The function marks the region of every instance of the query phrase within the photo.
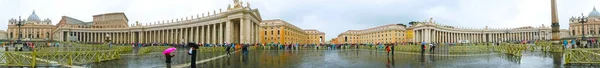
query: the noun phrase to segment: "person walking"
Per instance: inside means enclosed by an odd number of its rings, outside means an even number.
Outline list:
[[[242,44],[242,51],[244,55],[247,55],[248,53],[248,47],[249,45],[248,44],[244,44],[243,46]]]
[[[391,54],[393,57],[394,53],[394,46],[398,45],[396,44],[398,43],[395,44],[390,47],[391,51]]]
[[[425,46],[426,43],[424,42],[422,42],[421,46],[421,50],[422,52],[420,53],[424,53],[425,49],[426,49]]]
[[[433,52],[435,51],[435,46],[432,42],[430,45],[430,51]]]
[[[563,50],[565,50],[566,49],[568,44],[568,40],[564,40],[563,45]]]
[[[225,46],[227,54],[228,57],[230,54],[231,45],[230,45],[226,43]]]
[[[171,61],[172,63],[171,58],[175,56],[176,55],[172,55],[169,53],[166,54],[164,54],[166,58],[166,61],[165,61],[167,64],[167,68],[170,68],[171,66]]]
[[[390,56],[390,52],[391,50],[389,45],[385,45],[387,46],[385,47],[387,52],[387,55]]]
[[[197,52],[196,52],[198,48],[198,46],[194,43],[189,43],[186,45],[190,46],[190,51],[189,49],[188,55],[191,55],[191,63],[190,67],[192,68],[196,68],[196,63],[195,65],[196,61],[196,56]]]

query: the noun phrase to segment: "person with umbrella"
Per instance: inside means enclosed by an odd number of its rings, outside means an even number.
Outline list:
[[[421,50],[422,52],[420,53],[424,53],[424,52],[426,48],[426,42],[421,42]]]
[[[195,60],[196,62],[196,53],[198,52],[196,52],[198,48],[197,44],[193,43],[189,43],[186,45],[190,46],[190,52],[189,50],[188,55],[191,55],[191,63],[190,67],[192,68],[196,68],[195,62],[196,64]]]
[[[230,45],[227,43],[225,43],[225,48],[227,49],[225,49],[227,53],[228,57],[230,54],[230,50],[232,45]]]
[[[164,56],[165,54],[166,60],[165,62],[167,63],[167,67],[170,68],[171,66],[170,62],[171,64],[171,58],[175,56],[176,55],[169,54],[172,53],[174,51],[176,51],[176,48],[172,47],[171,48],[167,48],[167,49],[163,51]]]

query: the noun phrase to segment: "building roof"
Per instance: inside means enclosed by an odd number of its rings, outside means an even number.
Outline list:
[[[588,16],[590,18],[600,18],[600,14],[597,10],[596,12],[596,8],[594,6],[593,11],[590,12]]]
[[[92,25],[92,22],[86,22],[73,18],[67,16],[63,16],[63,20],[64,18],[66,20],[66,24],[75,25],[81,25],[88,26]]]
[[[36,14],[34,10],[31,15],[27,18],[27,21],[32,21],[37,23],[41,21],[41,20]]]
[[[123,15],[126,21],[129,21],[127,17],[124,13],[125,12],[113,12],[111,13],[107,13],[101,14],[93,15],[93,17],[103,16],[108,15]]]

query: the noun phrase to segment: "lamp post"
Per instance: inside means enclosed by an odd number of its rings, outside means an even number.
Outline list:
[[[22,37],[21,26],[24,26],[24,20],[21,19],[21,16],[19,16],[19,18],[16,24],[17,27],[18,25],[18,37],[15,44],[12,45],[21,45],[23,46],[19,47],[20,49],[19,48],[20,52],[23,48],[23,47],[27,47],[27,45],[23,45],[21,44],[23,44],[21,39]]]
[[[585,25],[584,27],[585,24],[583,24],[587,22],[587,18],[585,16],[584,17],[582,12],[582,15],[579,21],[580,24],[581,22],[581,28],[582,26],[581,31],[582,29],[582,34],[581,38],[582,40],[580,41],[585,41],[585,29],[584,31],[585,27],[584,29]],[[580,44],[580,46],[581,46],[581,45]]]
[[[21,44],[22,43],[21,38],[22,38],[21,27],[22,26],[24,25],[24,20],[21,20],[21,16],[19,16],[19,20],[17,22],[16,26],[18,26],[18,37],[16,42],[17,44]]]

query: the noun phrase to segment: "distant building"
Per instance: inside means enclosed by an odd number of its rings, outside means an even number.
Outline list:
[[[389,25],[377,26],[379,27],[370,28],[362,30],[349,30],[338,35],[338,37],[334,38],[332,42],[334,44],[390,44],[395,43],[408,42],[409,40],[406,36],[404,31],[406,30],[404,26],[397,24],[387,24]]]
[[[8,41],[9,40],[7,35],[8,35],[6,31],[0,30],[0,41]]]
[[[550,27],[542,25],[537,27],[528,26],[513,28],[488,28],[487,26],[484,28],[464,28],[448,26],[435,23],[432,18],[427,22],[419,24],[413,25],[407,29],[413,30],[414,34],[413,42],[442,43],[478,43],[505,42],[509,42],[507,41],[514,42],[529,41],[538,40],[551,40],[552,35]]]
[[[56,28],[51,34],[53,34],[53,40],[62,41],[93,43],[107,43],[108,41],[119,44],[134,43],[144,43],[148,44],[153,43],[157,43],[180,44],[190,42],[215,44],[232,43],[258,43],[258,36],[259,24],[262,20],[260,14],[257,9],[250,8],[248,3],[245,5],[237,0],[234,0],[233,5],[227,7],[225,11],[221,9],[206,13],[192,15],[184,17],[143,23],[136,22],[133,24],[128,25],[128,19],[125,13],[120,12],[112,13],[108,13],[93,15],[93,22],[86,22],[73,18],[67,16],[63,16]]]
[[[529,26],[514,28],[460,28],[452,26],[443,25],[435,23],[432,18],[428,20],[430,21],[425,21],[413,24],[409,27],[405,27],[401,25],[395,24],[384,25],[378,27],[361,30],[349,30],[338,35],[338,37],[331,40],[330,42],[336,44],[386,44],[401,43],[412,42],[416,43],[420,42],[435,43],[480,43],[489,42],[512,41],[521,41],[544,40],[551,40],[551,28],[543,25],[538,27],[533,27]],[[566,37],[566,30],[561,30],[562,35],[560,36]]]
[[[586,34],[585,35],[585,37],[591,37],[595,38],[600,37],[600,13],[596,10],[595,6],[592,11],[588,13],[588,14],[585,19],[588,21],[583,23],[585,24],[580,23],[580,20],[583,19],[579,16],[574,16],[569,19],[569,27],[568,31],[570,32],[570,36],[573,36],[568,38],[574,38],[581,39],[582,35]],[[586,26],[581,26],[584,25]],[[582,29],[583,27],[583,31]]]
[[[260,25],[261,29],[259,29],[260,37],[260,43],[265,44],[273,43],[274,44],[316,44],[325,43],[325,33],[314,29],[310,29],[304,30],[293,25],[285,21],[278,19],[274,19],[276,20],[265,20],[260,23]]]
[[[19,26],[16,25],[19,23],[18,19],[9,19],[7,33],[8,37],[6,37],[10,40],[16,40],[19,38],[19,34],[21,34],[21,39],[24,41],[41,41],[50,40],[51,36],[51,33],[54,27],[51,23],[51,20],[47,18],[48,19],[41,20],[36,14],[34,10],[31,15],[26,19],[21,22],[24,25],[20,27],[20,32],[22,33],[19,33]]]

